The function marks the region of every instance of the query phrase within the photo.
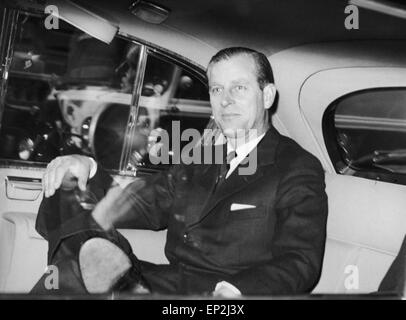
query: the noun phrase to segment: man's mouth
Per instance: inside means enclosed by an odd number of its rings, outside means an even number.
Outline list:
[[[222,114],[222,118],[225,119],[233,118],[239,116],[239,114],[235,113],[229,113],[225,114]]]

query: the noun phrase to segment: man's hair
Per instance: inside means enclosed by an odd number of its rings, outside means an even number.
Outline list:
[[[269,62],[266,56],[262,53],[252,49],[244,47],[230,47],[221,50],[214,55],[211,59],[208,65],[208,68],[213,64],[217,63],[221,61],[230,59],[231,57],[241,55],[246,55],[251,56],[254,60],[256,66],[257,72],[257,79],[260,89],[263,90],[266,85],[270,83],[274,83],[273,71]]]

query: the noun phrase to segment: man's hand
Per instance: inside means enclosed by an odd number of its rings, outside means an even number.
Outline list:
[[[76,155],[70,155],[58,157],[51,161],[48,165],[43,177],[42,181],[45,197],[49,197],[53,195],[57,189],[61,186],[63,179],[68,177],[71,179],[77,179],[79,188],[83,191],[85,191],[87,182],[92,166],[92,160],[86,156]]]
[[[97,204],[95,208],[92,212],[92,216],[95,221],[106,231],[110,229],[114,226],[114,218],[117,218],[117,214],[119,216],[120,209],[122,208],[122,204],[118,200],[123,191],[123,189],[119,186],[113,186],[107,193],[105,197]]]

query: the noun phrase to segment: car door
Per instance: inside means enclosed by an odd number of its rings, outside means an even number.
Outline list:
[[[60,21],[58,30],[49,30],[44,27],[44,15],[34,11],[29,12],[4,8],[4,16],[9,17],[5,24],[9,27],[3,31],[3,59],[7,68],[3,69],[0,141],[0,218],[1,255],[0,260],[0,291],[26,292],[45,270],[47,244],[34,229],[36,214],[43,196],[41,181],[43,173],[48,163],[57,156],[75,153],[91,156],[90,143],[86,134],[86,127],[92,117],[108,104],[115,104],[121,107],[128,116],[132,92],[122,92],[120,84],[122,74],[115,72],[115,67],[124,60],[129,46],[139,46],[127,40],[117,37],[108,45],[96,39],[67,23]],[[119,159],[123,141],[116,140],[116,145]],[[118,166],[110,168],[118,170]]]
[[[0,146],[0,292],[28,292],[45,269],[47,244],[35,230],[36,215],[43,196],[41,180],[48,163],[57,156],[72,154],[80,154],[94,157],[100,165],[121,183],[131,182],[135,177],[154,173],[164,169],[170,163],[152,164],[145,152],[149,136],[153,130],[167,130],[170,134],[175,121],[181,130],[191,128],[203,131],[211,115],[203,70],[179,56],[175,56],[161,48],[157,49],[132,39],[127,35],[119,34],[107,44],[61,20],[57,30],[47,30],[44,26],[44,14],[37,11],[22,11],[5,8],[3,13],[7,20],[2,35],[2,58],[6,66],[2,71]],[[131,230],[121,230],[133,245],[140,258],[159,263],[167,262],[163,252],[165,232],[155,236],[142,231],[135,233]]]

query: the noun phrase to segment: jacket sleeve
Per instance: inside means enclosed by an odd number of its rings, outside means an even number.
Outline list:
[[[52,259],[56,250],[59,246],[62,240],[78,233],[91,230],[98,231],[102,231],[95,221],[91,218],[90,211],[83,208],[76,198],[75,189],[69,190],[64,190],[60,187],[52,197],[46,198],[44,197],[40,205],[36,220],[36,229],[40,235],[44,237],[48,242],[48,263],[51,264]],[[87,188],[93,195],[94,201],[99,201],[104,197],[111,185],[112,179],[110,175],[100,167],[95,176],[89,180]]]
[[[138,179],[127,186],[115,201],[113,209],[108,212],[114,222],[114,228],[131,228],[157,230],[167,228],[168,213],[173,197],[173,173],[177,170],[171,169],[143,179]],[[43,199],[38,212],[36,223],[36,230],[49,242],[48,259],[51,259],[62,240],[86,231],[92,231],[106,233],[92,217],[91,211],[83,209],[75,198],[74,190],[67,191],[59,189],[52,197]],[[99,167],[95,176],[89,180],[89,188],[99,202],[105,196],[111,185],[112,179],[108,173]],[[112,229],[112,233],[117,232]]]
[[[62,225],[66,222],[74,218],[77,219],[80,217],[86,217],[88,212],[81,207],[75,196],[75,190],[64,190],[60,187],[52,197],[46,198],[44,197],[40,205],[36,221],[36,229],[41,236],[48,240],[50,234],[53,232],[58,230],[63,233],[63,230],[60,230]],[[94,200],[98,202],[103,198],[109,189],[113,181],[110,175],[106,171],[99,167],[95,176],[88,181],[88,189],[93,195]]]
[[[115,228],[131,228],[138,229],[159,230],[167,228],[169,215],[175,196],[175,182],[178,169],[176,165],[167,170],[145,179],[137,179],[123,190],[116,202],[115,210],[112,213],[112,223]]]
[[[248,268],[236,274],[229,279],[230,283],[234,285],[244,294],[267,295],[284,295],[310,292],[317,283],[320,276],[325,246],[327,213],[327,196],[325,192],[324,173],[318,160],[311,158],[306,167],[293,168],[281,180],[278,188],[276,208],[277,220],[274,237],[272,241],[272,259],[266,263]]]

